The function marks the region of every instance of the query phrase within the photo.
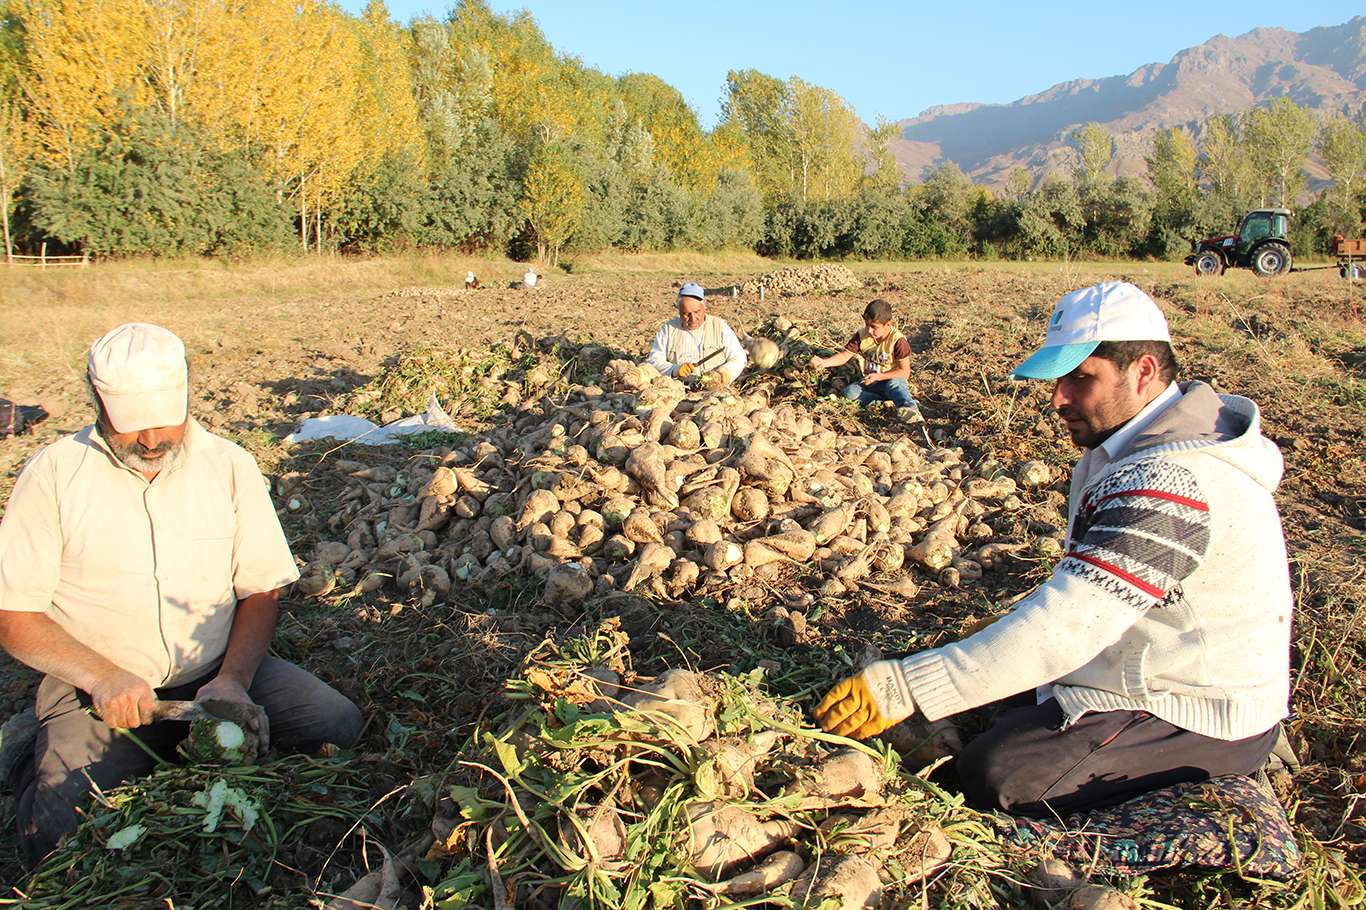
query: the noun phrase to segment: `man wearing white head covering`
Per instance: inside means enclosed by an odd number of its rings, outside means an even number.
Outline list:
[[[1003,703],[990,728],[967,746],[958,759],[959,778],[971,806],[1039,817],[1063,816],[1124,801],[1147,791],[1224,774],[1249,774],[1259,769],[1274,747],[1289,699],[1289,647],[1292,601],[1285,544],[1273,493],[1284,471],[1279,449],[1261,434],[1259,408],[1247,398],[1219,394],[1202,382],[1179,383],[1166,320],[1149,295],[1127,282],[1109,282],[1063,295],[1051,314],[1044,346],[1015,370],[1015,377],[1054,381],[1052,402],[1075,444],[1085,451],[1072,476],[1067,548],[1051,577],[1000,619],[955,643],[872,665],[834,687],[815,711],[825,729],[859,738],[873,736],[918,711],[931,721],[994,702]]]
[[[678,317],[670,320],[658,331],[652,342],[647,362],[663,375],[700,383],[731,382],[737,379],[747,364],[748,357],[737,335],[723,319],[707,313],[704,290],[699,284],[689,282],[683,285],[677,297]]]
[[[34,863],[78,823],[77,806],[89,799],[92,784],[103,789],[150,770],[153,762],[123,730],[138,727],[138,738],[169,760],[189,725],[159,719],[158,702],[192,700],[264,709],[275,745],[308,751],[328,742],[347,746],[360,735],[361,714],[349,700],[304,670],[266,654],[277,620],[280,591],[299,576],[255,459],[238,446],[205,430],[188,415],[188,378],[184,346],[174,334],[158,326],[132,322],[115,328],[91,345],[86,372],[97,413],[96,423],[41,449],[21,471],[0,524],[0,644],[14,657],[45,675],[37,692],[38,735],[32,755],[21,766],[16,788],[21,846]]]

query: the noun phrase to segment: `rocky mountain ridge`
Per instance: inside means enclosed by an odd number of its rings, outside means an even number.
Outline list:
[[[1258,28],[1234,38],[1221,35],[1177,53],[1168,63],[1147,64],[1126,75],[1068,81],[1008,104],[956,103],[932,107],[913,118],[900,121],[901,135],[892,148],[909,180],[918,181],[937,165],[953,160],[978,183],[1000,186],[1014,167],[1024,167],[1037,176],[1069,168],[1075,159],[1066,137],[1075,129],[1094,120],[1115,136],[1115,174],[1135,176],[1143,173],[1153,134],[1160,128],[1183,125],[1198,137],[1202,124],[1211,114],[1240,112],[1285,95],[1299,105],[1324,112],[1343,111],[1356,115],[1366,109],[1366,15],[1339,25],[1322,27],[1299,33],[1277,28]]]

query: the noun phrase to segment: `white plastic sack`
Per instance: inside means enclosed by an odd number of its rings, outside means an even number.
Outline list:
[[[285,444],[329,438],[341,441],[352,441],[369,445],[397,444],[402,436],[430,431],[455,432],[459,429],[439,403],[435,392],[428,399],[425,412],[392,422],[381,427],[369,420],[353,415],[333,415],[304,419],[296,431],[285,438]]]
[[[366,419],[351,415],[328,415],[305,419],[296,430],[285,438],[284,443],[289,444],[328,438],[344,441],[357,439],[368,435],[379,429],[378,425]]]

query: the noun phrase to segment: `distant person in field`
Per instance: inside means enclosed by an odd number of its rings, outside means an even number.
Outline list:
[[[811,356],[809,364],[816,369],[838,368],[852,360],[858,360],[862,379],[848,385],[843,393],[846,398],[858,401],[865,406],[878,401],[888,401],[899,407],[913,409],[914,415],[919,416],[918,404],[909,389],[911,348],[906,338],[893,324],[891,304],[881,299],[875,299],[868,304],[863,313],[863,325],[839,352],[829,356]]]
[[[876,735],[917,712],[932,721],[995,702],[994,721],[957,757],[959,779],[970,806],[1046,818],[1112,805],[1155,789],[1225,774],[1251,775],[1267,761],[1287,712],[1292,601],[1285,544],[1273,493],[1283,474],[1282,454],[1261,432],[1259,409],[1247,398],[1218,394],[1205,382],[1179,382],[1166,319],[1148,295],[1129,283],[1109,282],[1066,294],[1052,310],[1043,347],[1014,370],[1015,377],[1053,381],[1052,403],[1082,455],[1072,475],[1066,551],[1049,579],[1002,617],[957,642],[894,660],[878,661],[832,688],[815,712],[828,731],[861,739]]]
[[[747,365],[747,355],[737,335],[723,319],[708,315],[703,288],[692,282],[682,285],[677,298],[678,317],[670,320],[660,328],[653,340],[647,362],[661,373],[687,382],[712,383],[729,383],[737,379]]]
[[[78,810],[95,792],[151,771],[154,760],[123,731],[136,727],[138,739],[169,761],[190,724],[156,719],[158,700],[214,701],[263,707],[276,746],[311,751],[326,743],[348,746],[361,734],[362,716],[353,703],[305,670],[266,653],[276,625],[280,592],[299,576],[261,474],[252,456],[235,444],[206,431],[188,415],[188,376],[184,346],[173,333],[151,324],[129,323],[111,330],[89,348],[87,371],[97,422],[40,450],[20,472],[0,525],[0,647],[44,675],[36,693],[37,739],[14,773],[19,840],[27,862],[36,863],[79,823]]]
[[[464,285],[465,289],[479,289],[481,286],[480,281],[473,271],[468,271],[465,280]]]

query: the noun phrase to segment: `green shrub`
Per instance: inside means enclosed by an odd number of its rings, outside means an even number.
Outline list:
[[[38,166],[24,187],[32,224],[41,233],[98,255],[175,255],[243,252],[284,245],[291,237],[290,214],[247,155],[217,150],[204,132],[183,121],[174,121],[158,109],[125,106],[122,116],[67,168]]]

